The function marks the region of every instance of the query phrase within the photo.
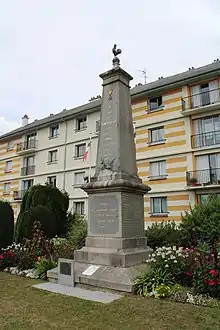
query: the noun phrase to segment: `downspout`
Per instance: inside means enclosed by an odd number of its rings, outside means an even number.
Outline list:
[[[65,192],[66,182],[66,163],[67,147],[67,130],[68,126],[67,121],[63,119],[63,120],[65,123],[65,133],[64,148],[64,164],[63,169],[64,167],[63,172],[63,189]]]

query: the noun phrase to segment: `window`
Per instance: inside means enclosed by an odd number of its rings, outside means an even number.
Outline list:
[[[22,191],[25,191],[32,187],[34,184],[34,183],[33,179],[29,180],[23,180],[21,184],[21,187]]]
[[[100,120],[96,121],[96,133],[98,133],[100,129],[100,121],[98,121]]]
[[[166,175],[166,161],[159,161],[157,162],[151,162],[150,165],[150,177],[154,178],[155,176],[155,178],[160,177],[165,177]]]
[[[55,150],[49,151],[48,156],[48,163],[52,163],[57,162],[57,149]]]
[[[198,199],[198,204],[201,204],[207,202],[210,196],[211,197],[213,195],[217,196],[218,198],[220,197],[220,193],[217,193],[213,194],[201,194],[197,195]]]
[[[4,189],[3,194],[10,194],[11,183],[4,183]]]
[[[12,170],[12,161],[10,160],[11,161],[6,161],[5,169],[5,173],[13,171]]]
[[[54,138],[58,136],[59,127],[58,123],[57,125],[51,126],[50,129],[50,133],[49,137],[52,138]]]
[[[151,144],[155,143],[159,143],[164,142],[164,127],[160,127],[158,128],[154,128],[149,130],[149,140]]]
[[[161,109],[163,107],[162,102],[162,96],[157,96],[159,97],[149,98],[149,111],[153,111],[159,109]]]
[[[8,141],[7,146],[7,150],[12,150],[14,146],[14,141]]]
[[[48,184],[52,185],[52,186],[56,187],[56,176],[49,176],[47,179]]]
[[[75,148],[75,157],[78,158],[83,157],[86,150],[86,144],[84,143],[82,144],[76,145]]]
[[[220,116],[214,116],[212,117],[207,117],[199,119],[194,120],[193,122],[193,126],[195,135],[192,136],[192,143],[194,148],[195,148],[220,144]]]
[[[77,214],[82,215],[84,215],[84,202],[74,202],[74,210]]]
[[[213,154],[198,156],[196,158],[196,170],[194,173],[195,176],[198,184],[220,184],[220,153],[215,153],[217,154]]]
[[[84,182],[85,172],[77,172],[79,173],[74,173],[74,185],[80,185],[84,184],[85,180]]]
[[[166,214],[168,213],[167,206],[167,197],[155,197],[151,198],[151,213],[154,214]]]
[[[86,129],[87,125],[87,117],[85,116],[83,117],[81,117],[76,120],[76,131],[78,131]]]
[[[213,80],[207,83],[204,83],[200,85],[191,86],[190,91],[191,89],[191,104],[192,108],[196,108],[198,107],[216,103],[220,101],[220,96],[218,84],[218,80]]]

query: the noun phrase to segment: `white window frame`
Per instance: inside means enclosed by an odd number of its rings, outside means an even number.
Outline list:
[[[84,216],[85,214],[85,202],[83,201],[74,201],[73,204],[74,212],[75,212],[79,215]],[[77,210],[77,206],[78,204],[80,208],[80,212],[78,214]]]
[[[149,212],[153,215],[167,215],[169,213],[168,210],[167,196],[162,196],[158,197],[152,197],[150,198],[151,212]],[[155,204],[153,204],[157,201],[159,205],[159,209],[157,212],[155,209]],[[166,206],[164,209],[163,204],[163,200],[166,204]]]
[[[164,126],[159,126],[161,127],[157,127],[149,129],[148,133],[149,137],[149,143],[148,143],[149,145],[160,144],[165,143],[164,130]],[[164,137],[160,139],[159,137],[158,140],[153,141],[152,137],[153,135],[151,134],[155,131],[159,131],[160,129],[163,133],[162,136]],[[158,137],[161,133],[157,133]]]
[[[55,124],[57,125],[52,125],[50,128],[50,133],[49,138],[52,138],[50,139],[58,137],[59,133],[59,124]]]
[[[58,156],[57,158],[58,154],[58,149],[54,149],[56,150],[52,150],[48,151],[48,164],[52,164],[57,162],[58,160]],[[55,153],[56,159],[53,159],[53,156]]]
[[[158,95],[154,97],[149,97],[148,100],[148,112],[152,112],[156,111],[161,110],[164,108],[163,103],[163,99],[162,95]],[[157,107],[155,108],[151,108],[151,100],[154,100],[152,99],[157,99]],[[161,105],[159,105],[159,101],[158,103],[159,98],[161,98]]]
[[[12,171],[12,160],[8,160],[10,161],[6,161],[5,166],[5,173],[8,173]],[[9,163],[11,165],[9,168]]]
[[[84,130],[86,130],[87,126],[87,116],[82,116],[77,118],[76,119],[76,126],[75,131],[78,132]]]
[[[86,150],[86,143],[83,143],[75,145],[75,158],[79,158],[77,159],[82,158],[83,158],[84,155]],[[79,153],[78,152],[80,147],[83,147],[84,151],[81,153],[83,154]]]
[[[14,141],[10,140],[12,141],[8,141],[7,146],[7,151],[9,151],[13,149],[14,147]]]
[[[166,160],[162,160],[160,161],[150,162],[150,173],[149,178],[152,179],[158,179],[165,178],[167,177],[166,172]],[[153,172],[155,171],[156,173]]]
[[[48,176],[47,179],[48,184],[52,185],[54,187],[58,186],[57,185],[57,177],[55,176]],[[54,186],[54,180],[56,184]],[[51,181],[53,182],[50,182]]]
[[[4,182],[4,187],[3,194],[5,195],[9,195],[10,193],[11,187],[11,183],[10,182],[6,182],[5,184]]]
[[[80,185],[84,184],[84,178],[86,175],[85,171],[81,171],[79,172],[75,172],[74,175],[74,184],[72,185],[77,186],[82,186]],[[82,182],[79,182],[77,179],[77,175],[82,175],[81,179],[82,177]]]

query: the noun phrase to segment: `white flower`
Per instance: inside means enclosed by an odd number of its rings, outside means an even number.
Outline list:
[[[164,260],[165,257],[165,253],[161,253],[163,254],[161,255]]]
[[[176,245],[175,247],[174,245],[172,249],[174,250],[172,251],[174,251],[178,250],[177,249]]]
[[[156,256],[154,252],[152,255],[152,257],[155,257]]]
[[[166,263],[165,268],[168,268],[170,266],[167,264]]]
[[[177,260],[174,260],[174,263],[177,263]]]

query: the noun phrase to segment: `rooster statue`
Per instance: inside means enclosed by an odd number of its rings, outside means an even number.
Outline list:
[[[121,49],[117,49],[117,45],[115,44],[112,50],[113,53],[115,57],[123,52],[122,51]]]

